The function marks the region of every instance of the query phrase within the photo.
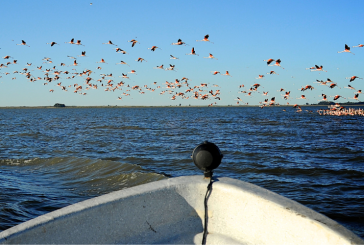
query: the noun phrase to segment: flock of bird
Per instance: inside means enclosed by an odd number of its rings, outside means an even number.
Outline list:
[[[209,83],[202,82],[192,85],[191,79],[184,76],[177,77],[172,81],[155,81],[151,84],[139,84],[131,83],[129,75],[136,75],[137,73],[135,68],[117,75],[112,73],[108,74],[101,73],[104,65],[109,65],[103,57],[97,63],[99,64],[89,68],[82,67],[82,71],[80,71],[80,64],[82,57],[86,57],[86,51],[80,51],[79,56],[66,56],[74,61],[67,65],[63,62],[57,65],[54,64],[52,58],[44,57],[41,64],[35,65],[31,62],[25,62],[23,70],[10,71],[11,66],[19,63],[18,58],[7,55],[1,58],[5,61],[0,64],[0,79],[13,76],[12,81],[18,78],[13,74],[18,74],[22,75],[30,82],[41,82],[44,86],[52,84],[59,88],[62,91],[71,91],[76,94],[87,95],[87,90],[92,89],[102,89],[108,92],[120,92],[120,94],[115,96],[117,100],[121,100],[126,96],[131,96],[132,92],[136,91],[140,94],[144,94],[148,91],[153,92],[159,92],[160,95],[168,94],[171,100],[182,99],[186,99],[209,100],[209,106],[216,105],[221,100],[219,84],[213,84],[213,89]],[[236,88],[238,92],[243,94],[248,97],[257,94],[268,96],[269,91],[260,91],[261,84],[255,83],[246,87],[243,83]],[[335,101],[341,98],[359,101],[361,90],[349,85],[345,88],[355,91],[353,97],[347,98],[337,94],[331,95]],[[270,58],[262,61],[264,61],[268,67],[286,69],[281,66],[281,59],[274,59]],[[279,105],[275,96],[270,98],[261,99],[260,103],[261,107],[268,106]],[[124,55],[129,53],[124,50],[110,40],[102,44],[114,46],[114,52]],[[326,81],[320,80],[315,81],[320,85],[328,86],[331,90],[339,86],[328,78]],[[291,92],[280,87],[279,91],[286,104],[290,104],[290,99]],[[166,67],[162,64],[150,68],[171,71],[176,71],[175,64],[170,64]],[[305,69],[311,71],[326,72],[321,65],[316,65]],[[76,40],[73,38],[65,44],[85,47],[80,40]],[[228,71],[222,72],[218,71],[210,71],[213,76],[220,75],[232,77]],[[135,49],[139,41],[135,39],[130,39],[130,49]],[[184,46],[189,46],[179,38],[176,42],[172,42],[171,45]],[[313,85],[306,85],[299,89],[303,92],[315,89]],[[233,98],[237,104],[250,104],[240,97]],[[349,46],[345,44],[345,49],[337,53],[349,53],[354,54]],[[205,35],[202,40],[196,40],[196,42],[208,42],[214,44],[209,39],[209,35]],[[199,56],[193,46],[186,55]],[[134,66],[135,63],[130,64],[122,60],[116,65]],[[161,48],[154,45],[150,45],[149,50],[155,52]],[[218,60],[211,52],[204,59]],[[136,57],[134,62],[148,62],[142,57]],[[357,79],[364,79],[357,76],[352,76],[347,78],[351,82]],[[53,41],[46,44],[52,47],[62,44]],[[21,42],[15,45],[30,47],[23,39]],[[322,99],[318,101],[328,101],[328,96],[322,92]],[[83,83],[75,82],[69,82],[81,77]],[[260,74],[255,79],[264,79],[266,75]],[[171,54],[169,56],[169,60],[179,60]],[[278,75],[273,69],[267,75]],[[363,43],[352,47],[357,48],[364,47]],[[57,88],[53,87],[47,91],[53,93]],[[298,99],[307,99],[304,93]],[[296,109],[298,104],[292,103]]]

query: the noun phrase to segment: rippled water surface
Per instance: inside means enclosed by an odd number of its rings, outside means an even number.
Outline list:
[[[307,111],[299,113],[290,108],[253,108],[223,107],[199,108],[166,107],[164,108],[72,108],[38,109],[0,109],[0,231],[30,219],[76,202],[113,191],[149,182],[171,177],[201,174],[192,162],[190,155],[196,146],[206,140],[216,143],[224,155],[222,163],[214,175],[230,177],[253,183],[297,201],[335,220],[364,239],[364,117],[356,116],[321,116],[316,113],[316,107],[306,107]]]

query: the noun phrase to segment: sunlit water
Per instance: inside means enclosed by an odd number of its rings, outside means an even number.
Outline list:
[[[180,176],[202,174],[195,166],[190,157],[194,147],[206,140],[216,143],[224,155],[222,163],[214,174],[218,176],[226,176],[253,183],[299,202],[337,221],[364,239],[364,116],[321,116],[316,113],[317,107],[306,107],[300,114],[291,108],[248,108],[227,107],[195,108],[167,107],[165,108],[70,108],[48,109],[0,109],[0,231],[30,219],[73,203],[113,191],[161,179]]]

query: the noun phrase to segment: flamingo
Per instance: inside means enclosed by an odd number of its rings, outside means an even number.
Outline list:
[[[280,75],[278,74],[274,71],[270,71],[270,72],[266,74],[275,74]]]
[[[327,101],[327,96],[324,94],[322,94],[323,99],[321,100],[318,101]]]
[[[345,87],[343,88],[347,88],[351,89],[356,90],[355,88],[350,85],[347,86],[349,87]]]
[[[120,48],[116,48],[116,52],[119,53],[126,54],[128,53]]]
[[[220,74],[226,76],[231,76],[227,70],[225,74]]]
[[[18,45],[22,45],[30,47],[31,46],[27,45],[25,41],[23,39],[21,44],[16,44]]]
[[[101,43],[104,44],[113,45],[118,46],[116,45],[110,40],[106,43]]]
[[[311,71],[322,71],[328,72],[324,70],[323,70],[323,66],[321,65],[322,66],[315,65],[316,69],[311,69]]]
[[[103,58],[98,62],[95,63],[106,63],[107,64]]]
[[[356,76],[351,76],[353,77],[348,77],[345,79],[350,79],[350,83],[351,82],[358,78],[358,79],[362,79],[364,78],[360,78]]]
[[[311,68],[306,68],[306,70],[312,70],[317,68],[315,67],[309,67]]]
[[[170,45],[186,45],[184,42],[183,43],[181,39],[178,39],[177,43],[173,43]]]
[[[157,48],[161,49],[160,48],[156,46],[153,46],[150,48],[147,49],[152,49],[150,50],[154,52]]]
[[[356,46],[352,46],[355,47],[364,47],[364,44],[360,44]]]
[[[129,79],[129,76],[128,78],[127,74],[122,73],[122,76],[118,76],[124,78]]]
[[[336,100],[340,98],[341,97],[344,99],[347,99],[343,97],[339,95],[334,95],[336,96],[330,96],[335,98],[333,99]]]
[[[281,67],[280,62],[281,64],[281,60],[279,59],[278,58],[273,66],[278,66],[282,68],[283,69],[285,68]]]
[[[153,68],[156,69],[164,69],[164,65],[163,64],[161,65]]]
[[[132,47],[134,47],[137,42],[138,44],[138,41],[134,39],[131,39],[133,40],[128,41],[132,43]]]
[[[353,98],[349,98],[349,99],[353,99],[358,100],[359,93],[356,93]]]
[[[185,55],[197,55],[197,56],[199,55],[195,53],[195,51],[194,46],[191,51],[191,53]]]
[[[204,57],[202,58],[207,58],[219,60],[216,58],[210,53],[208,57]]]
[[[85,45],[81,44],[81,40],[77,40],[76,45],[80,45],[84,46]]]
[[[206,34],[202,40],[195,40],[198,41],[202,41],[214,43],[212,42],[208,39],[209,37],[208,33],[207,36]]]
[[[175,66],[175,65],[170,64],[170,67],[165,69],[166,70],[174,70]]]
[[[72,38],[70,42],[66,42],[64,43],[76,44],[74,42],[74,38]]]
[[[271,59],[265,60],[262,61],[267,61],[267,65],[271,65],[269,64],[271,63],[276,60],[269,58]]]
[[[171,58],[169,59],[180,59],[176,57],[175,57],[172,55],[170,55]]]
[[[275,101],[275,97],[272,97],[269,105],[274,105]]]
[[[135,61],[143,63],[141,62],[146,61],[147,63],[147,61],[140,57]]]
[[[82,57],[86,57],[86,51],[82,51],[81,53],[82,54],[78,56]]]
[[[285,92],[284,98],[286,101],[289,97],[290,93],[290,91],[287,91],[288,92]]]
[[[213,75],[216,75],[220,73],[219,71],[212,71]]]
[[[123,61],[120,61],[120,63],[115,63],[117,64],[128,65],[128,66],[130,65]]]
[[[46,43],[51,45],[51,47],[57,44],[58,46],[59,44],[55,42],[50,42],[52,43]]]
[[[350,51],[350,47],[346,44],[345,45],[345,49],[342,51],[338,51],[338,53],[344,53],[342,52],[351,53],[354,55],[355,54]]]

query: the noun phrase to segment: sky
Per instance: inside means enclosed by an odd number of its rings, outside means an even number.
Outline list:
[[[274,97],[274,104],[288,105],[317,104],[326,93],[328,101],[333,101],[335,95],[341,96],[336,103],[364,101],[364,94],[355,99],[358,90],[364,90],[364,71],[364,47],[352,47],[364,43],[363,20],[364,1],[304,1],[243,1],[219,1],[215,0],[203,1],[130,1],[104,0],[22,1],[1,1],[2,19],[0,46],[0,107],[19,106],[52,106],[56,103],[62,103],[68,106],[116,106],[235,105],[269,105]],[[281,60],[280,66],[267,66],[267,59]],[[337,53],[345,49],[345,43],[351,48],[351,53]],[[82,45],[70,44],[72,38],[80,40]],[[324,72],[308,68],[322,65]],[[179,39],[183,41],[185,45],[171,45]],[[116,47],[125,50],[127,54],[116,52]],[[133,47],[129,41],[133,39],[139,41]],[[332,81],[323,85],[316,80],[325,82],[328,78]],[[307,84],[314,88],[301,91]],[[208,41],[201,41],[205,35],[209,35]],[[351,82],[347,77],[360,77]],[[197,55],[189,55],[193,47]],[[331,83],[336,83],[337,87],[329,88]],[[174,64],[174,70],[165,69]],[[290,92],[289,97],[284,98],[285,92]],[[83,51],[87,51],[85,57],[80,56]],[[144,62],[138,62],[137,58],[143,58]],[[116,64],[123,61],[128,65]],[[121,77],[124,72],[129,78]],[[23,39],[27,45],[20,45]],[[163,64],[164,69],[156,69]],[[260,75],[264,75],[263,79],[257,79]],[[111,41],[116,45],[105,44]],[[206,58],[212,55],[217,59]],[[179,58],[172,60],[170,55]],[[214,71],[221,72],[213,76]],[[277,74],[268,74],[271,70]],[[103,58],[106,63],[99,63]],[[84,70],[92,73],[83,74]],[[58,43],[51,46],[52,41]],[[152,51],[153,46],[159,47]]]

